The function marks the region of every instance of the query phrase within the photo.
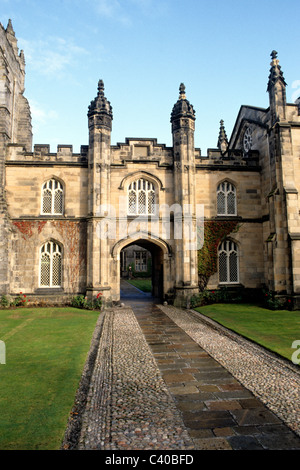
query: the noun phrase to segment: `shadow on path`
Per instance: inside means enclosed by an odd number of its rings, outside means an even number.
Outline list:
[[[120,288],[120,298],[121,302],[128,306],[134,307],[140,304],[144,304],[146,301],[147,305],[160,303],[160,300],[152,296],[151,293],[147,293],[143,292],[126,281],[121,279]]]
[[[257,398],[214,359],[167,315],[159,308],[160,300],[140,291],[126,282],[122,281],[121,286],[121,299],[127,307],[131,307],[141,328],[163,378],[181,415],[190,436],[199,450],[253,450],[266,449],[275,450],[300,449],[300,440],[287,426]]]

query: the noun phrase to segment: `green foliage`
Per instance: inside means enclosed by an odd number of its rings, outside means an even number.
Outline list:
[[[71,301],[71,306],[76,308],[80,308],[90,310],[101,310],[102,304],[103,304],[102,297],[102,293],[98,293],[95,299],[89,301],[86,296],[82,295],[74,296]]]
[[[263,288],[262,293],[263,302],[263,306],[271,310],[283,310],[281,309],[292,310],[293,308],[293,303],[291,298],[285,296],[280,298],[274,291],[271,291],[266,288]]]
[[[9,307],[11,303],[7,296],[6,295],[2,295],[0,305],[3,307]]]
[[[18,306],[23,306],[25,307],[28,303],[29,301],[26,295],[21,292],[20,293],[15,299],[13,303],[13,305]]]
[[[0,301],[0,306],[3,307],[23,307],[27,306],[30,301],[27,297],[26,295],[21,292],[16,296],[18,297],[13,298],[12,296],[3,294]]]
[[[199,306],[212,304],[217,303],[232,303],[241,302],[243,299],[243,294],[241,289],[232,291],[225,287],[219,288],[221,289],[211,291],[205,290],[201,292],[197,295],[192,297],[190,300],[191,304],[191,309]]]
[[[198,262],[199,284],[200,290],[204,291],[210,277],[217,272],[218,251],[218,247],[222,240],[224,240],[231,232],[237,232],[239,228],[237,220],[231,221],[221,221],[215,220],[213,221],[206,221],[204,224],[204,237],[202,249],[198,251]]]

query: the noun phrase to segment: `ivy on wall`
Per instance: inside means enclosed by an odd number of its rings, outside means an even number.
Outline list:
[[[198,252],[198,263],[199,285],[201,292],[205,289],[210,277],[217,272],[218,266],[218,246],[230,233],[237,232],[239,228],[238,221],[221,221],[216,220],[212,221],[204,221],[204,234],[203,246]]]
[[[58,220],[56,221],[52,221],[52,225],[55,227],[62,237],[66,261],[64,273],[70,292],[76,292],[78,283],[82,275],[85,271],[86,263],[86,222]]]
[[[21,232],[22,236],[23,239],[26,240],[32,237],[34,233],[34,231],[36,228],[39,234],[40,234],[47,221],[39,221],[23,220],[21,221],[14,221],[13,224]]]
[[[56,229],[60,233],[64,251],[64,257],[65,261],[64,266],[64,270],[65,286],[70,292],[74,292],[78,290],[78,285],[80,282],[80,277],[84,275],[86,267],[86,223],[84,222],[64,220],[45,220],[41,221],[29,220],[21,220],[19,221],[13,221],[13,224],[18,230],[25,241],[29,241],[31,238],[31,243],[35,243],[37,240],[37,235],[41,233],[45,225],[49,223],[51,227]]]

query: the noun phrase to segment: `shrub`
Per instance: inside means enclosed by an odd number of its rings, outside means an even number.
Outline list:
[[[277,298],[276,297],[275,292],[267,290],[268,289],[263,289],[263,303],[265,307],[271,310],[277,310],[283,308],[283,306],[279,299]]]
[[[229,302],[231,303],[242,302],[243,298],[242,291],[238,290],[239,291],[231,291],[225,287],[221,287],[220,289],[209,291],[205,290],[194,296],[190,300],[190,304],[192,308],[199,306],[211,304],[216,303],[225,303]]]
[[[14,306],[26,306],[30,300],[28,299],[26,295],[21,292],[20,293],[14,300],[13,303]]]
[[[1,300],[1,306],[4,307],[9,307],[11,303],[9,299],[6,295],[2,295]]]
[[[100,310],[102,306],[102,293],[98,293],[96,297],[96,299],[89,301],[86,296],[82,295],[79,295],[72,298],[71,302],[71,306],[76,308],[80,308],[90,310]]]

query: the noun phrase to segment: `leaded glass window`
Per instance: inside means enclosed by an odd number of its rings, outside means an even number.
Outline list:
[[[61,248],[59,244],[51,241],[49,241],[42,246],[40,250],[40,287],[61,287],[62,279],[62,252]]]
[[[237,215],[236,194],[236,189],[234,185],[226,181],[218,185],[217,194],[217,215],[224,215],[228,216]]]
[[[233,283],[239,283],[239,273],[238,254],[238,250],[237,246],[233,241],[229,240],[224,240],[219,247],[218,260],[219,258],[219,282],[228,284]]]
[[[63,211],[63,188],[61,183],[54,179],[52,179],[44,183],[42,190],[42,214],[53,215],[62,215]]]
[[[143,179],[139,179],[131,183],[128,188],[128,215],[155,215],[155,204],[156,200],[154,184],[147,180]]]

